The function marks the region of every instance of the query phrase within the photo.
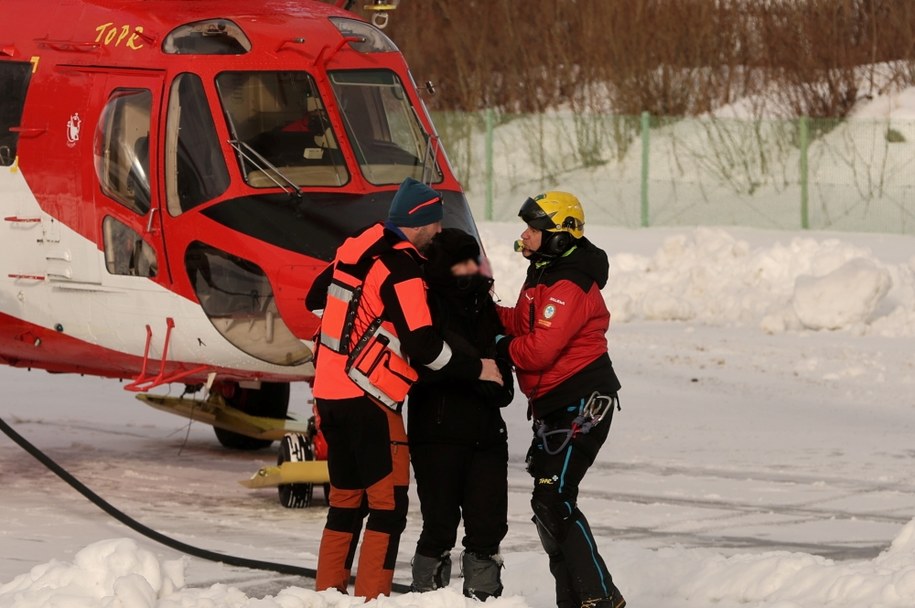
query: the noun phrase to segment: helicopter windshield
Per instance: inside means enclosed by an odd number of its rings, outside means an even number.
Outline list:
[[[311,75],[298,71],[254,71],[250,72],[223,72],[215,78],[239,165],[248,184],[256,188],[342,186],[351,178],[329,118],[327,108]],[[423,127],[397,75],[389,70],[332,71],[329,75],[345,131],[366,181],[376,185],[398,184],[406,177],[435,182],[443,179],[429,145],[430,138]]]
[[[349,181],[349,174],[328,119],[326,110],[311,76],[303,72],[286,71],[282,72],[224,72],[217,77],[216,82],[232,138],[231,144],[236,151],[239,164],[248,184],[254,187],[301,186],[341,186]]]
[[[433,151],[429,145],[430,138],[422,126],[400,80],[395,73],[387,70],[357,70],[353,71],[336,71],[329,74],[347,133],[363,173],[369,182],[376,185],[397,184],[408,176],[428,182],[431,173],[431,182],[441,181],[442,175],[435,163]]]

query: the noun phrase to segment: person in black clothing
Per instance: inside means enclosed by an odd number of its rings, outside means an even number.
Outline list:
[[[502,593],[499,546],[507,531],[507,431],[499,410],[513,400],[512,368],[502,361],[500,367],[505,386],[483,381],[472,382],[437,379],[435,373],[424,373],[411,390],[408,401],[408,431],[411,458],[424,522],[412,564],[413,591],[424,592],[448,585],[451,571],[450,551],[455,546],[458,526],[463,514],[464,530],[462,563],[464,595],[482,600]],[[474,237],[458,229],[445,229],[434,238],[423,270],[429,289],[428,297],[434,326],[454,350],[475,357],[491,357],[494,353],[495,337],[503,332],[490,292],[493,280],[479,273],[480,248]]]

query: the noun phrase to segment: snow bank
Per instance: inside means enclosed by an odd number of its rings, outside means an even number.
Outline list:
[[[151,552],[138,546],[133,540],[124,538],[100,541],[86,547],[77,553],[72,563],[54,561],[34,567],[30,572],[19,576],[9,583],[0,585],[0,608],[44,608],[51,606],[62,608],[291,608],[346,608],[357,605],[373,608],[472,608],[479,603],[463,597],[459,591],[446,589],[424,594],[408,594],[366,602],[361,598],[344,595],[336,591],[317,592],[299,587],[289,587],[270,597],[260,599],[247,597],[241,590],[222,584],[216,584],[206,588],[183,588],[186,559],[159,562]],[[528,605],[520,597],[508,597],[486,603],[493,608],[524,608]]]
[[[869,249],[834,238],[794,237],[787,243],[780,242],[754,247],[723,228],[697,228],[667,237],[651,256],[627,251],[617,244],[618,231],[609,228],[588,226],[587,236],[609,253],[611,266],[610,282],[604,292],[615,321],[684,321],[726,326],[756,326],[769,333],[811,330],[847,330],[862,334],[894,336],[915,336],[915,256],[900,264],[885,262]],[[482,236],[492,263],[498,291],[505,303],[514,303],[528,264],[508,247],[511,225],[494,224],[483,227]],[[895,237],[894,246],[915,251],[915,238]]]
[[[153,554],[138,547],[134,541],[127,539],[114,539],[97,542],[77,553],[72,564],[55,560],[35,567],[29,572],[0,587],[0,606],[14,608],[48,606],[75,607],[104,606],[108,608],[136,608],[158,606],[157,599],[170,594],[184,585],[184,560],[176,560],[160,563]]]
[[[805,275],[797,278],[792,302],[794,310],[803,326],[812,329],[836,329],[866,323],[889,290],[892,282],[886,269],[878,267],[874,261],[866,258],[855,258],[833,271],[821,277]]]
[[[776,606],[780,608],[838,608],[868,606],[911,608],[915,599],[915,519],[903,528],[888,550],[872,560],[839,562],[803,553],[774,552],[725,556],[711,549],[687,549],[675,547],[652,551],[627,544],[611,543],[606,553],[613,556],[614,572],[630,599],[639,598],[639,605],[718,606]],[[423,594],[407,594],[368,602],[333,591],[317,592],[299,587],[289,587],[272,596],[251,599],[238,589],[220,583],[206,588],[183,588],[185,559],[159,562],[152,553],[127,538],[97,542],[78,552],[71,564],[52,560],[0,587],[0,606],[7,608],[35,608],[53,606],[68,608],[208,608],[216,606],[234,608],[349,608],[360,604],[372,608],[476,608],[479,604],[461,596],[459,579],[450,588]],[[506,581],[511,588],[525,588],[532,554],[507,555]],[[530,605],[519,595],[487,601],[488,608],[525,608]],[[534,557],[545,563],[544,555]]]

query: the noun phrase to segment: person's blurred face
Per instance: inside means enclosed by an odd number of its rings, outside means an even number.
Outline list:
[[[469,276],[478,274],[480,270],[478,263],[474,259],[469,259],[457,263],[452,266],[451,269],[452,274],[456,277]]]
[[[421,253],[425,253],[428,249],[435,235],[441,232],[442,228],[441,222],[434,223],[418,227],[402,227],[401,229],[404,234],[410,241]]]
[[[542,231],[535,229],[528,225],[527,224],[525,230],[521,233],[521,238],[523,245],[522,253],[525,258],[529,258],[534,252],[538,251],[542,243]]]

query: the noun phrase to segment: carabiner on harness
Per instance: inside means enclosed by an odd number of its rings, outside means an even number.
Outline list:
[[[579,433],[583,434],[587,432],[602,421],[609,411],[610,413],[615,407],[620,410],[619,400],[617,395],[603,395],[595,391],[591,395],[583,407],[580,414],[573,422],[573,436]],[[576,422],[579,425],[576,433]]]
[[[603,395],[595,391],[581,407],[579,413],[572,421],[570,429],[559,429],[549,430],[549,426],[541,421],[536,430],[536,435],[540,438],[545,452],[551,456],[558,454],[564,450],[571,440],[582,434],[587,434],[605,418],[615,408],[620,409],[618,395]],[[549,449],[549,439],[559,435],[563,436],[561,443],[557,449]]]

